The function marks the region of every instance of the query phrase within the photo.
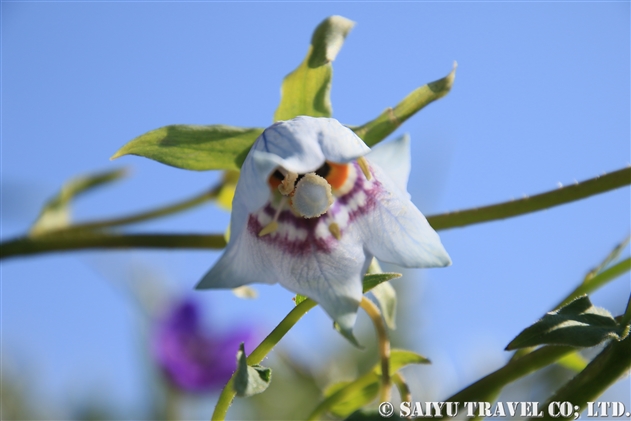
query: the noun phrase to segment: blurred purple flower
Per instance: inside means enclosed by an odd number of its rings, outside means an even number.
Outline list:
[[[158,364],[171,382],[179,389],[190,392],[205,392],[219,389],[225,385],[236,368],[236,356],[240,343],[244,341],[246,351],[253,349],[255,337],[252,329],[241,328],[235,329],[227,335],[219,336],[211,333],[201,325],[199,304],[190,299],[185,299],[176,303],[157,324],[153,340],[153,352]]]

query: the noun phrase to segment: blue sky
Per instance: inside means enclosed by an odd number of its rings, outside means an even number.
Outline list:
[[[278,102],[281,79],[305,57],[312,30],[323,18],[337,13],[357,22],[334,64],[332,100],[335,117],[347,125],[366,122],[422,84],[441,78],[459,62],[453,92],[409,120],[393,136],[407,132],[413,140],[413,166],[409,188],[415,203],[426,215],[479,206],[531,195],[625,167],[630,163],[630,7],[628,2],[311,3],[2,2],[2,239],[25,233],[41,206],[71,176],[126,166],[132,171],[128,178],[79,200],[73,210],[78,221],[125,214],[192,196],[214,183],[219,174],[178,170],[140,157],[125,157],[111,163],[108,158],[121,146],[141,133],[169,124],[225,124],[256,127],[268,126]],[[406,291],[401,304],[415,349],[436,362],[418,377],[443,380],[435,392],[443,397],[502,364],[509,354],[501,350],[518,333],[550,309],[630,231],[630,202],[627,188],[535,214],[439,233],[454,263],[451,268],[409,272],[396,284]],[[124,286],[131,278],[173,295],[188,293],[219,255],[209,251],[94,252],[90,251],[2,261],[2,332],[3,370],[22,370],[37,381],[38,393],[61,406],[76,401],[97,390],[130,411],[136,411],[143,391],[138,313]],[[227,292],[195,293],[207,305],[209,322],[219,330],[252,320],[267,332],[292,308],[291,295],[279,287],[259,287],[260,299],[243,302]],[[330,327],[329,318],[319,309],[312,311],[283,342],[283,346],[306,358],[322,359],[346,345]],[[230,216],[207,205],[179,216],[132,227],[135,232],[222,232]],[[624,310],[631,283],[628,274],[592,297],[594,302],[618,315]],[[629,397],[629,383],[626,379],[619,394]]]

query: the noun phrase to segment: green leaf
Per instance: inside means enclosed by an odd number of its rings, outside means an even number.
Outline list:
[[[449,93],[455,79],[456,63],[454,63],[453,69],[447,76],[443,78],[420,87],[413,91],[398,104],[393,108],[387,108],[383,113],[373,120],[359,127],[353,127],[352,130],[369,146],[373,146],[384,139],[401,125],[406,120],[430,103],[443,97]]]
[[[387,326],[391,329],[396,329],[396,312],[397,300],[396,291],[389,282],[383,282],[374,287],[371,291],[378,303]]]
[[[263,129],[259,128],[245,128],[222,125],[170,125],[153,130],[135,138],[122,147],[112,156],[112,160],[125,155],[139,155],[178,168],[201,171],[208,170],[239,170],[256,138],[262,133]]]
[[[393,374],[402,368],[408,365],[413,364],[431,364],[430,360],[423,356],[414,352],[408,350],[398,349],[392,349],[391,352],[389,364],[390,364],[390,374]],[[373,372],[379,376],[381,375],[381,367],[380,362],[374,366]]]
[[[509,350],[545,344],[558,345],[566,345],[578,347],[589,347],[594,346],[608,339],[622,340],[629,334],[629,326],[620,326],[607,310],[593,306],[588,297],[584,295],[557,310],[548,313],[541,319],[518,335],[505,349]]]
[[[358,409],[371,402],[376,398],[379,392],[380,386],[379,382],[376,381],[371,383],[364,385],[347,398],[336,403],[329,408],[329,412],[338,417],[343,418],[347,417]],[[352,383],[349,381],[345,381],[334,384],[326,389],[323,394],[325,398],[330,397]]]
[[[312,413],[309,419],[319,419],[318,415],[326,411],[330,411],[339,416],[344,416],[352,413],[373,400],[376,396],[379,390],[381,378],[381,366],[378,362],[372,370],[355,380],[350,382],[338,383],[328,388],[325,394],[325,398]],[[399,349],[391,349],[390,370],[391,375],[407,365],[412,364],[424,364],[429,363],[428,359],[411,351]]]
[[[365,293],[371,290],[381,283],[389,281],[393,279],[399,278],[403,275],[399,273],[379,273],[377,274],[368,274],[364,276],[363,281],[363,292]]]
[[[97,187],[117,180],[126,175],[127,171],[124,168],[111,171],[78,177],[72,179],[63,185],[59,193],[46,203],[30,230],[29,234],[33,236],[63,228],[69,226],[71,218],[69,205],[74,198]]]
[[[234,389],[237,395],[241,397],[248,397],[265,391],[271,382],[271,369],[258,365],[259,364],[250,366],[247,363],[243,343],[241,343],[239,351],[237,353],[237,370],[234,379]]]
[[[281,101],[274,115],[274,121],[288,120],[300,115],[304,115],[316,117],[331,117],[332,109],[330,101],[330,94],[332,75],[332,68],[331,63],[335,58],[341,48],[346,37],[355,23],[341,16],[331,16],[320,23],[313,33],[311,44],[306,57],[300,65],[284,79],[281,89]]]

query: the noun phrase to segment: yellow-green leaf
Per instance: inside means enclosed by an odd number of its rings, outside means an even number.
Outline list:
[[[346,399],[339,401],[329,408],[329,412],[338,417],[345,418],[354,412],[358,409],[371,402],[377,397],[380,386],[378,381],[373,382],[365,385],[357,390]],[[340,391],[340,390],[352,383],[349,381],[344,381],[332,385],[324,391],[324,398],[329,397]]]
[[[345,38],[355,23],[341,16],[330,16],[318,25],[313,34],[310,46],[307,55],[301,64],[295,70],[285,77],[281,89],[281,101],[274,115],[274,121],[288,120],[300,115],[304,115],[316,117],[329,117],[333,114],[330,99],[330,94],[332,75],[332,62],[341,48]]]
[[[115,159],[125,155],[139,155],[178,168],[201,171],[222,169],[227,170],[239,170],[253,143],[264,129],[258,128],[245,128],[222,125],[170,125],[153,130],[133,139],[116,152],[111,159]]]
[[[126,169],[117,169],[117,170],[77,177],[72,179],[63,185],[59,193],[46,203],[30,230],[29,235],[39,235],[51,231],[64,228],[70,224],[71,218],[69,205],[74,198],[92,189],[119,179],[126,175]]]
[[[414,90],[393,108],[387,108],[381,115],[359,127],[353,127],[352,129],[368,146],[372,146],[381,141],[394,131],[406,120],[430,103],[447,95],[451,89],[455,78],[456,64],[454,63],[453,69],[446,77],[422,86]]]

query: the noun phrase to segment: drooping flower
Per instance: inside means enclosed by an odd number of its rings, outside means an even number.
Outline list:
[[[279,122],[266,129],[255,142],[244,162],[234,197],[230,228],[231,239],[223,255],[199,283],[196,288],[232,288],[251,283],[279,283],[291,291],[312,298],[348,333],[352,328],[362,294],[362,279],[373,257],[406,267],[440,267],[452,263],[437,234],[410,200],[406,187],[410,166],[409,141],[402,140],[379,147],[373,153],[358,136],[334,119],[301,116],[288,121]]]
[[[244,341],[246,349],[253,350],[252,342],[255,335],[251,329],[237,329],[225,336],[212,335],[204,329],[201,323],[199,306],[189,298],[176,303],[156,326],[153,338],[153,354],[159,366],[173,385],[181,390],[189,392],[205,392],[219,389],[225,385],[236,368],[236,356],[240,343]]]

